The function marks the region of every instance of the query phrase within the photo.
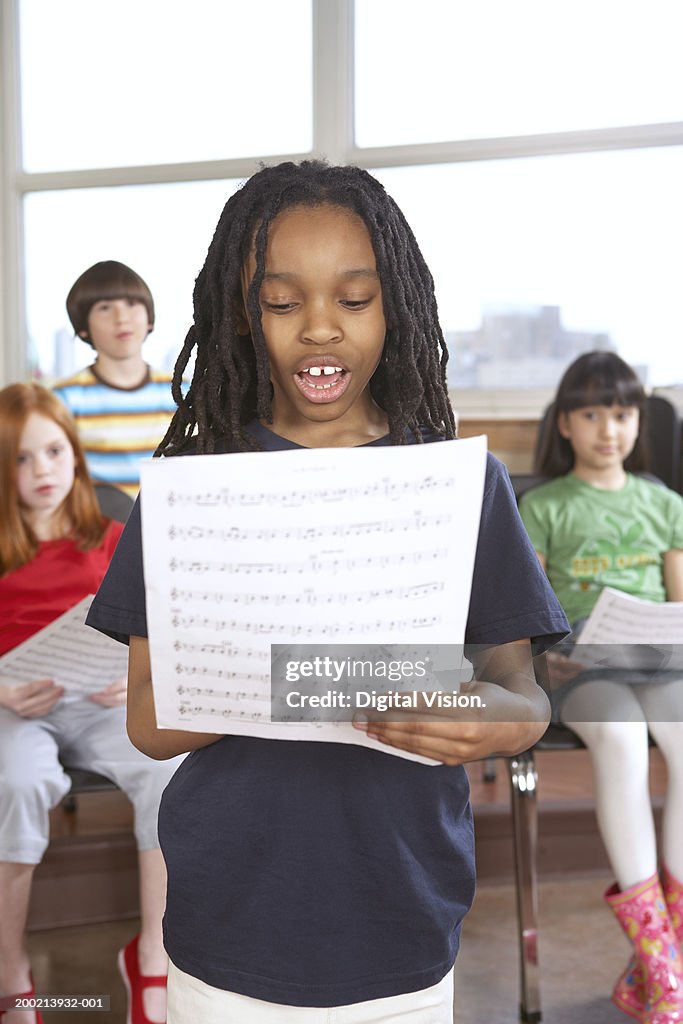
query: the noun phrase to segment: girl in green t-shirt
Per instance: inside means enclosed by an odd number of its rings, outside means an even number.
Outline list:
[[[604,895],[634,946],[634,955],[615,987],[612,998],[621,1009],[647,1024],[672,1024],[683,1020],[683,966],[680,949],[683,932],[683,676],[631,675],[611,669],[603,679],[569,658],[556,654],[548,656],[557,718],[575,732],[590,751],[594,769],[598,823],[617,881]],[[577,633],[606,585],[652,601],[683,601],[683,498],[656,482],[632,475],[646,467],[640,430],[645,407],[645,393],[634,371],[613,352],[591,352],[578,358],[564,373],[554,402],[554,421],[539,459],[539,471],[553,480],[523,496],[520,508],[524,523],[558,597]],[[666,762],[669,780],[662,827],[662,863],[658,874],[655,830],[648,784],[648,731],[652,734]]]

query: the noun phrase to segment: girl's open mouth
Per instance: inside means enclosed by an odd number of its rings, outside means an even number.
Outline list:
[[[294,374],[294,379],[300,391],[309,401],[319,404],[329,403],[338,399],[345,391],[351,379],[350,372],[338,365],[312,365]]]

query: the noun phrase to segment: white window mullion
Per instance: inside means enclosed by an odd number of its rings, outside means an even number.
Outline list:
[[[316,156],[324,157],[335,165],[349,162],[353,147],[353,0],[313,0],[313,150]]]
[[[21,198],[16,185],[21,164],[20,87],[18,57],[19,51],[18,0],[6,0],[0,6],[0,22],[2,106],[0,110],[0,138],[3,156],[0,165],[1,206],[0,211],[0,306],[2,310],[0,321],[0,383],[4,384],[26,378],[28,359],[24,307],[24,272]]]

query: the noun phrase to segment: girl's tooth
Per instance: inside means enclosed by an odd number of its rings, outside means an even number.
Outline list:
[[[325,366],[323,369],[323,373],[326,375],[331,375],[335,373],[336,371],[337,373],[336,368],[329,366]]]
[[[313,376],[320,376],[321,374],[321,368],[316,366],[314,366],[309,368],[308,372]]]

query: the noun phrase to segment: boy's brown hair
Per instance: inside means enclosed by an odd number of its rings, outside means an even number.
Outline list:
[[[149,323],[149,331],[153,331],[155,315],[152,294],[147,284],[137,273],[127,266],[117,261],[110,260],[96,263],[79,276],[69,291],[66,301],[68,315],[76,334],[93,347],[88,331],[88,316],[95,303],[104,300],[125,299],[142,302],[146,307]]]

